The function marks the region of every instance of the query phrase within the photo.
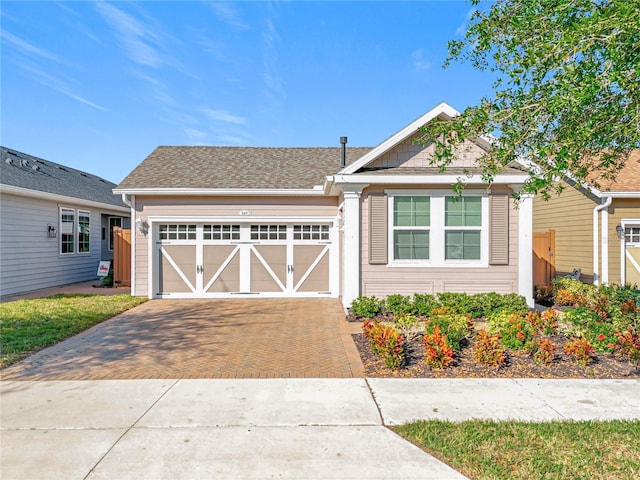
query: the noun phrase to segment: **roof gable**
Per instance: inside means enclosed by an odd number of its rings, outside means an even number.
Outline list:
[[[119,196],[112,194],[115,184],[94,175],[65,166],[5,147],[0,147],[0,183],[7,186],[95,202],[112,205],[119,207],[126,207]]]
[[[441,103],[393,135],[356,161],[340,171],[339,174],[352,174],[363,168],[367,167],[381,157],[402,143],[411,139],[418,132],[419,128],[427,124],[437,117],[448,119],[460,114],[459,112],[445,102]]]

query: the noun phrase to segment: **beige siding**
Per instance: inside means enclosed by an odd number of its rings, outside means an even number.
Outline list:
[[[239,216],[241,211],[247,211],[246,221],[250,222],[252,217],[275,216],[300,217],[335,217],[338,213],[338,201],[336,197],[214,197],[188,196],[136,196],[135,200],[136,212],[136,217],[146,220],[151,216],[192,217],[212,217]],[[152,232],[145,236],[136,231],[136,241],[135,296],[149,296],[149,267],[148,262],[150,241],[153,246]]]
[[[569,273],[575,268],[582,268],[583,280],[591,281],[593,276],[593,210],[598,204],[567,184],[563,184],[565,188],[559,196],[552,197],[549,201],[544,201],[540,196],[534,197],[533,233],[543,233],[552,229],[556,231],[555,260],[557,276]]]
[[[434,143],[424,147],[418,144],[414,144],[410,137],[377,159],[369,166],[376,168],[405,167],[428,167],[432,166],[430,162],[433,157],[435,149]],[[476,161],[485,151],[473,142],[466,141],[455,153],[455,160],[451,163],[450,167],[472,167],[477,166]]]
[[[395,293],[410,295],[414,293],[465,292],[472,293],[494,291],[501,293],[518,292],[518,214],[512,199],[509,200],[509,265],[491,265],[485,268],[427,267],[393,267],[385,265],[372,265],[368,263],[369,253],[368,239],[369,235],[369,202],[370,194],[381,193],[387,188],[399,189],[398,185],[393,186],[381,186],[365,190],[362,195],[361,202],[362,217],[361,222],[362,234],[361,269],[361,295],[368,295],[384,296]],[[492,190],[498,192],[512,192],[505,187],[495,186]],[[435,186],[423,185],[424,188],[438,188]]]
[[[609,209],[608,229],[609,241],[609,284],[621,283],[620,260],[621,254],[620,241],[617,236],[616,227],[620,223],[623,218],[630,219],[640,219],[640,199],[614,199],[612,205]]]

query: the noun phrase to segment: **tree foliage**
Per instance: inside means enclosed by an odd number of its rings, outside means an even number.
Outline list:
[[[640,0],[498,0],[487,10],[476,9],[470,20],[464,39],[448,42],[449,54],[445,68],[453,61],[470,62],[476,69],[493,72],[496,77],[493,98],[485,98],[450,121],[436,120],[424,128],[418,141],[424,144],[434,142],[436,149],[435,163],[442,167],[450,163],[465,138],[476,138],[490,133],[498,137],[493,149],[479,161],[487,181],[518,159],[537,164],[522,191],[532,193],[542,193],[547,199],[557,187],[553,182],[554,176],[567,173],[579,181],[588,180],[597,187],[602,180],[613,180],[627,159],[630,149],[640,148]],[[479,0],[470,1],[478,9]]]

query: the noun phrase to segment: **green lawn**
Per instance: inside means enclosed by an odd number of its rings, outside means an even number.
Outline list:
[[[472,479],[549,479],[565,480],[576,479],[640,479],[640,421],[574,421],[531,423],[511,421],[500,422],[475,420],[458,423],[431,420],[414,422],[392,429],[404,437]]]
[[[146,301],[147,299],[121,294],[109,296],[99,295],[63,294],[47,297],[14,301],[0,304],[0,367],[8,365],[35,351],[54,344]]]

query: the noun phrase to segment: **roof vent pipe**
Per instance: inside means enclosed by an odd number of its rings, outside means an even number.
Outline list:
[[[346,165],[346,149],[347,137],[345,136],[341,136],[340,138],[340,142],[342,146],[341,161],[341,168],[344,168]]]

